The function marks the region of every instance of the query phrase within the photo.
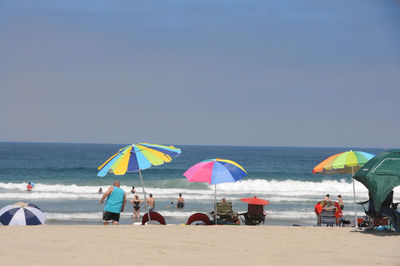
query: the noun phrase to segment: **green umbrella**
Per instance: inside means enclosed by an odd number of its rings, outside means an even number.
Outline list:
[[[375,210],[379,210],[380,206],[393,188],[400,185],[400,150],[393,150],[391,151],[384,152],[377,155],[369,161],[355,174],[353,178],[361,182],[369,191],[374,203]]]

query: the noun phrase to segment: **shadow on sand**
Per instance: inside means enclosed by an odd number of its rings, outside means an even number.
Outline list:
[[[400,236],[400,232],[394,231],[380,231],[368,230],[364,229],[362,230],[352,230],[351,233],[359,233],[364,234],[371,235],[379,237],[396,237]]]

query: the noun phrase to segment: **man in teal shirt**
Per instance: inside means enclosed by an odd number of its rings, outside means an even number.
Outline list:
[[[104,193],[99,203],[102,204],[105,198],[108,197],[105,206],[103,214],[103,219],[104,225],[109,225],[110,221],[114,225],[118,225],[120,216],[120,212],[123,212],[126,202],[126,194],[120,187],[120,182],[117,180],[115,180],[113,185]]]

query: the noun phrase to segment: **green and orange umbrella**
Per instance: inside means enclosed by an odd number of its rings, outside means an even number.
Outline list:
[[[352,176],[368,161],[376,155],[370,153],[359,151],[354,151],[350,150],[345,152],[339,153],[329,157],[313,168],[312,173],[317,174],[351,174]]]
[[[355,199],[355,185],[353,177],[356,172],[368,161],[376,155],[370,153],[359,151],[354,151],[350,150],[345,152],[339,153],[329,157],[313,168],[312,173],[315,174],[322,174],[326,175],[339,174],[351,174],[352,178],[353,188],[353,197],[355,217],[355,225],[357,228],[357,215]]]

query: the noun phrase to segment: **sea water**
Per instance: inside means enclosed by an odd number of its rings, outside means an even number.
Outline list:
[[[156,211],[163,215],[168,223],[177,224],[184,223],[191,214],[198,212],[207,213],[212,210],[214,199],[214,186],[206,183],[189,183],[183,174],[189,167],[205,159],[222,158],[236,161],[248,172],[248,176],[235,183],[217,184],[217,199],[224,197],[233,202],[233,209],[239,212],[245,212],[248,206],[239,199],[256,196],[267,200],[271,203],[265,207],[267,214],[266,225],[312,225],[316,223],[314,205],[328,193],[334,201],[339,193],[343,196],[345,206],[344,216],[349,219],[354,215],[353,206],[353,193],[350,175],[340,175],[324,176],[311,174],[312,168],[329,156],[347,150],[343,148],[272,147],[208,146],[176,146],[182,149],[182,154],[170,162],[160,166],[154,166],[142,172],[146,193],[152,193],[156,201]],[[97,177],[97,167],[125,145],[93,144],[0,143],[0,207],[20,201],[35,203],[47,214],[46,224],[102,224],[102,212],[105,205],[98,205],[101,196],[98,192],[100,187],[104,192],[110,187],[115,179],[120,180],[122,187],[126,192],[129,201],[134,196],[130,191],[133,185],[142,200],[143,196],[138,173],[128,173],[122,176],[115,176],[109,173],[105,178]],[[128,202],[121,218],[121,224],[132,224],[133,206]],[[356,182],[356,201],[366,200],[368,196],[367,190],[361,183]],[[184,209],[169,208],[172,201],[175,205],[180,192],[186,201]],[[353,149],[379,154],[383,149]],[[26,192],[27,182],[35,182],[33,192]],[[395,191],[395,200],[399,201],[400,190]],[[358,207],[359,215],[363,214],[362,208]]]

